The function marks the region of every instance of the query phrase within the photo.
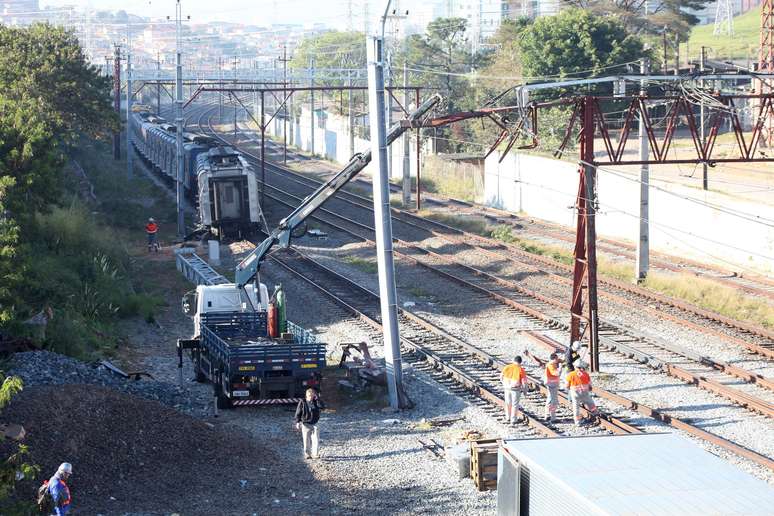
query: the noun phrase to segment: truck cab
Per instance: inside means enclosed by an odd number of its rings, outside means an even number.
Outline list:
[[[194,325],[194,335],[198,337],[201,333],[201,323],[203,314],[224,313],[266,312],[268,310],[269,296],[268,290],[265,284],[260,283],[257,289],[254,284],[245,285],[242,289],[231,283],[212,285],[200,285],[193,291],[188,293],[183,299],[183,311],[188,315],[193,317]]]

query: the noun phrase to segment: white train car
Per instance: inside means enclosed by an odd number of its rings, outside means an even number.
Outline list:
[[[198,207],[201,225],[218,237],[231,236],[241,237],[256,231],[262,216],[259,200],[256,175],[243,156],[232,147],[224,146],[217,146],[204,153],[199,154],[197,158],[197,177],[199,197]]]

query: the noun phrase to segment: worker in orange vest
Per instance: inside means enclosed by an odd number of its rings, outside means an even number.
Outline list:
[[[553,422],[557,419],[555,415],[559,403],[558,398],[558,393],[562,366],[559,357],[557,353],[551,353],[549,362],[547,362],[544,371],[544,380],[548,393],[546,408],[545,418]]]
[[[587,364],[580,360],[576,365],[576,369],[567,373],[566,382],[569,390],[573,408],[573,415],[576,428],[581,425],[580,411],[581,404],[596,417],[598,414],[598,410],[591,396],[591,380],[587,370]]]
[[[157,246],[157,238],[158,226],[155,221],[153,217],[149,218],[145,228],[148,239],[147,243],[149,251],[153,248]]]
[[[522,357],[517,355],[512,363],[505,366],[501,373],[501,381],[503,385],[504,395],[504,401],[505,421],[511,424],[516,424],[519,417],[519,407],[521,395],[527,384],[526,372],[522,366]]]

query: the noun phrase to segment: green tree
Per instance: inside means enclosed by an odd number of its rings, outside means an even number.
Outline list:
[[[596,16],[588,11],[580,9],[567,9],[555,16],[541,18],[524,30],[519,45],[523,74],[529,77],[543,77],[547,76],[561,78],[572,76],[592,77],[626,70],[627,65],[640,59],[645,55],[644,44],[639,37],[629,34],[621,22],[613,18]]]
[[[589,10],[597,15],[614,17],[621,21],[626,29],[633,34],[652,35],[660,34],[665,26],[670,34],[679,34],[681,41],[687,40],[691,27],[698,23],[699,19],[694,15],[715,1],[711,0],[661,0],[655,3],[647,0],[562,0],[565,4],[575,7]],[[646,13],[645,7],[647,2],[648,9]]]

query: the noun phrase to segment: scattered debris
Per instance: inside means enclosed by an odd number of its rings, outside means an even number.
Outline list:
[[[0,433],[6,438],[11,439],[17,441],[22,441],[26,436],[26,432],[23,426],[16,424],[2,424],[0,427]]]
[[[416,305],[416,303],[412,301],[405,301],[403,304],[404,309],[405,308],[409,308],[417,306]]]
[[[430,452],[438,458],[442,458],[445,452],[445,448],[433,439],[430,440],[430,443],[426,443],[420,439],[416,439],[424,449]]]
[[[307,231],[307,234],[312,237],[321,240],[327,240],[328,236],[328,234],[318,229],[311,229]]]

